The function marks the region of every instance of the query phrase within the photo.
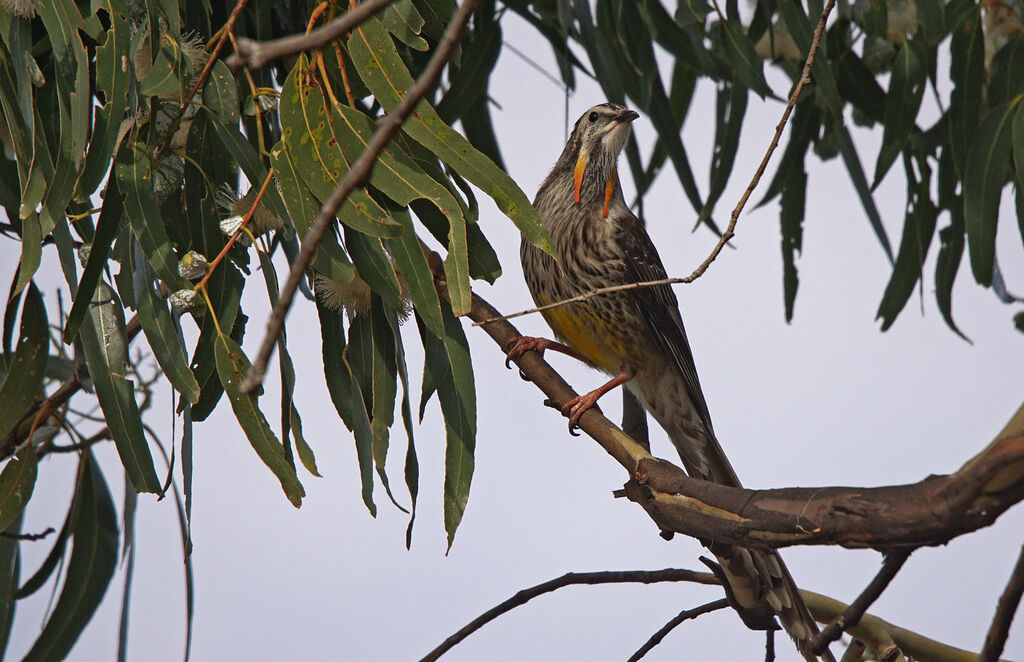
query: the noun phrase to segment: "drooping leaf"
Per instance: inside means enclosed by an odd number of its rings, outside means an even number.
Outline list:
[[[153,189],[152,176],[152,164],[140,149],[131,145],[124,145],[119,152],[114,167],[118,188],[124,193],[124,214],[156,274],[173,291],[183,286],[177,270],[177,260],[162,220]]]
[[[135,398],[133,383],[125,377],[125,368],[128,358],[123,309],[119,300],[111,287],[101,280],[96,289],[93,301],[79,334],[86,360],[99,402],[124,467],[137,491],[158,493],[160,486],[142,426],[140,413]]]
[[[470,144],[459,134],[443,123],[429,103],[422,101],[402,129],[416,141],[427,147],[446,163],[493,199],[497,207],[513,221],[528,240],[547,251],[553,250],[547,231],[543,228],[528,198],[510,177]],[[413,83],[412,78],[397,52],[393,42],[379,21],[371,18],[354,30],[348,40],[349,51],[364,83],[370,88],[378,102],[388,111],[394,110]]]
[[[376,507],[372,499],[373,485],[372,431],[370,422],[359,386],[354,377],[345,352],[347,344],[342,324],[342,315],[338,312],[327,309],[322,303],[316,302],[320,321],[322,342],[322,352],[325,377],[332,402],[345,425],[354,434],[357,458],[361,479],[363,501],[372,515],[376,516]]]
[[[0,387],[0,431],[1,438],[14,428],[39,394],[45,374],[49,341],[47,315],[41,294],[33,282],[25,291],[20,326],[20,335]]]
[[[305,492],[296,474],[295,467],[287,461],[282,444],[273,433],[258,406],[255,396],[243,393],[239,386],[250,368],[250,364],[237,342],[230,337],[220,333],[215,344],[216,367],[221,381],[234,413],[247,438],[259,457],[277,477],[288,499],[294,506],[299,507]]]
[[[121,226],[124,198],[117,186],[113,183],[108,186],[85,267],[79,280],[75,297],[64,328],[63,339],[65,343],[70,343],[76,337],[90,305],[97,286],[105,269],[116,237]]]
[[[37,470],[37,460],[34,448],[27,446],[9,459],[0,474],[0,531],[4,531],[9,527],[19,518],[32,495],[36,480]]]
[[[924,168],[919,182],[910,181],[908,188],[912,195],[904,222],[903,234],[891,278],[887,285],[876,318],[882,320],[882,331],[889,329],[913,292],[915,286],[922,278],[924,264],[934,233],[938,211],[930,198],[931,172]],[[912,172],[908,165],[907,171]]]
[[[116,568],[118,553],[118,536],[116,516],[112,499],[103,476],[90,452],[86,450],[82,457],[70,528],[71,537],[73,542],[65,580],[58,600],[41,633],[25,657],[25,661],[45,661],[62,659],[67,655],[100,604]]]
[[[781,246],[783,261],[783,274],[785,317],[787,322],[792,321],[796,294],[798,287],[798,277],[796,265],[796,256],[802,251],[802,242],[807,176],[803,170],[799,169],[792,173],[783,189],[780,204]]]
[[[1013,119],[1017,109],[1019,99],[1006,103],[992,109],[983,117],[970,146],[963,176],[964,217],[971,267],[976,281],[986,287],[992,284],[995,255],[995,239],[1001,193],[1008,173],[1011,151]]]
[[[433,277],[417,236],[409,213],[403,209],[393,207],[390,211],[393,218],[404,226],[403,232],[398,238],[387,241],[388,248],[398,270],[404,279],[410,299],[415,309],[429,329],[439,338],[444,337],[444,327],[440,303],[434,286]]]
[[[105,43],[96,50],[96,87],[103,95],[105,104],[94,112],[94,122],[83,172],[76,186],[75,198],[84,201],[97,189],[110,166],[110,161],[115,149],[120,127],[128,109],[127,96],[131,78],[121,70],[121,65],[128,53],[130,40],[129,23],[121,16],[115,13],[111,18],[111,26],[107,29]]]
[[[949,116],[950,146],[957,171],[962,177],[966,171],[968,152],[981,114],[985,76],[983,36],[980,21],[980,4],[970,3],[971,10],[953,30],[950,47],[950,77],[954,87],[950,95]]]
[[[900,42],[896,59],[893,63],[889,86],[885,101],[883,142],[877,161],[873,188],[878,186],[910,137],[923,96],[926,80],[926,71],[923,59],[923,49],[915,40],[904,40]]]
[[[152,274],[145,263],[140,249],[136,243],[136,257],[134,291],[141,325],[154,356],[171,385],[191,403],[197,402],[200,394],[199,386],[188,366],[184,349],[179,341],[170,311],[165,300],[157,296],[152,287]]]

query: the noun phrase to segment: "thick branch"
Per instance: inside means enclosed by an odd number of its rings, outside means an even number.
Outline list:
[[[1024,498],[1024,433],[997,439],[954,474],[929,477],[916,484],[867,488],[834,487],[749,490],[727,487],[691,478],[680,469],[663,460],[645,458],[638,460],[634,479],[626,487],[627,496],[641,504],[662,529],[749,547],[777,548],[796,544],[875,548],[886,552],[891,548],[941,545],[956,537],[992,524],[1004,511]]]
[[[306,34],[296,34],[274,40],[261,42],[242,37],[237,38],[237,51],[225,61],[232,71],[237,71],[244,67],[258,69],[277,59],[309,50],[322,48],[351,30],[373,16],[395,0],[367,0],[331,22]]]
[[[916,484],[870,488],[829,487],[752,490],[729,487],[692,478],[669,462],[657,459],[598,411],[589,409],[580,420],[580,427],[635,477],[626,485],[626,495],[641,505],[663,531],[673,531],[701,539],[768,549],[800,544],[821,544],[876,548],[887,552],[893,548],[941,545],[956,537],[991,524],[1008,508],[1024,499],[1024,409],[1023,405],[993,443],[950,476],[931,476]],[[577,394],[536,352],[528,352],[515,361],[521,371],[559,407]],[[499,319],[481,326],[503,351],[520,335],[508,320]],[[498,319],[502,314],[474,293],[469,318],[476,322]],[[442,296],[447,296],[445,281],[440,277],[437,284]]]
[[[302,238],[302,247],[294,262],[267,323],[267,329],[261,345],[241,386],[242,392],[251,393],[261,384],[269,358],[283,329],[284,321],[299,284],[302,280],[320,241],[333,223],[337,211],[350,193],[368,180],[377,158],[418,104],[436,86],[442,71],[454,51],[479,0],[463,0],[431,58],[419,77],[396,108],[379,121],[378,127],[365,149],[331,195],[325,202],[308,233]]]

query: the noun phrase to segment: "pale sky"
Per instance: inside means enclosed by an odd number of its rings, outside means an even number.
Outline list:
[[[299,378],[296,400],[323,479],[299,472],[308,495],[299,511],[292,507],[244,438],[225,401],[208,421],[195,426],[193,529],[196,596],[193,660],[417,660],[465,623],[520,590],[570,571],[683,568],[701,569],[699,544],[682,536],[665,543],[640,507],[611,496],[627,479],[625,472],[590,439],[569,437],[563,418],[543,405],[540,391],[503,367],[503,358],[487,335],[466,324],[477,378],[478,431],[473,491],[452,551],[446,557],[441,502],[444,432],[436,401],[415,433],[422,475],[413,550],[404,550],[405,518],[377,487],[378,518],[371,518],[361,503],[353,440],[338,419],[324,385],[315,309],[299,299],[289,319],[289,341]],[[892,330],[882,335],[874,318],[890,270],[838,159],[823,164],[812,155],[799,290],[793,324],[784,323],[777,201],[742,216],[732,245],[700,280],[676,289],[718,436],[746,487],[894,484],[954,471],[989,442],[1021,403],[1024,357],[1010,308],[974,283],[965,257],[954,293],[954,315],[973,346],[948,331],[934,303],[933,273],[938,237],[930,249],[922,300],[915,295]],[[677,612],[722,597],[720,588],[680,585],[571,587],[533,601],[480,630],[442,659],[454,661],[546,659],[624,660]],[[914,554],[870,613],[946,643],[978,651],[1022,543],[1024,511],[1018,506],[987,529]],[[180,542],[174,504],[140,496],[129,659],[157,662],[182,658],[184,605]],[[562,91],[507,51],[491,79],[496,129],[509,172],[531,198],[564,144]],[[694,215],[669,165],[646,200],[646,218],[670,275],[686,276],[709,252],[716,238],[704,229],[691,233]],[[646,660],[763,660],[763,634],[746,630],[731,611],[722,611],[680,626]],[[871,580],[882,559],[877,552],[803,547],[782,552],[798,584],[848,602]],[[476,282],[475,290],[506,313],[532,306],[518,263],[519,232],[482,196],[480,224],[501,258],[505,274],[494,287]],[[751,99],[735,172],[716,214],[723,224],[762,154],[783,107]],[[74,458],[53,455],[43,462],[25,530],[59,527],[68,503]],[[119,573],[70,660],[108,660],[115,656],[122,580]],[[683,136],[702,191],[706,191],[714,108],[713,88],[702,83]],[[1024,291],[1024,264],[1010,197],[1004,195],[998,251],[1009,288]],[[10,650],[12,660],[23,655],[37,635],[49,597],[46,589],[19,605]],[[875,196],[895,250],[899,241],[905,193],[897,168]],[[504,39],[554,72],[550,49],[532,29],[507,14]],[[244,347],[251,357],[261,337],[267,304],[261,277],[247,286],[242,308],[250,317]],[[582,393],[603,382],[604,376],[556,354],[551,363]],[[404,505],[404,433],[397,424],[392,435],[391,482]],[[580,86],[570,99],[570,121],[604,97],[593,83],[579,75]],[[416,406],[423,358],[413,324],[404,330]],[[120,510],[121,473],[112,443],[97,449]],[[855,130],[862,161],[872,173],[881,133]],[[162,390],[149,420],[170,439],[170,396]],[[51,248],[39,278],[51,306],[60,282]],[[280,425],[276,366],[261,404],[275,429]],[[37,567],[51,543],[24,544],[23,579]],[[1024,631],[1018,618],[1003,656],[1024,659]],[[654,130],[644,116],[634,123],[645,158],[650,152]],[[0,241],[4,280],[13,273],[18,244]],[[550,335],[537,315],[514,321],[524,334]],[[675,457],[661,430],[651,430],[655,455]],[[775,645],[779,661],[800,659],[782,634]],[[601,402],[606,415],[619,419],[618,395]],[[627,200],[633,197],[627,166],[621,164]],[[786,81],[769,77],[777,93],[785,94]]]

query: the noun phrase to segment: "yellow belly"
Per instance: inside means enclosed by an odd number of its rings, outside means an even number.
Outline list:
[[[562,341],[594,366],[610,374],[618,374],[625,358],[625,350],[617,340],[617,334],[611,329],[607,329],[607,322],[594,315],[588,315],[585,307],[568,305],[542,311],[544,318]],[[546,297],[540,296],[536,302],[542,306],[552,302]]]

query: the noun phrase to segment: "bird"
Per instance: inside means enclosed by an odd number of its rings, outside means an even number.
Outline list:
[[[570,400],[561,408],[573,432],[585,410],[595,406],[600,397],[619,386],[627,388],[667,433],[689,476],[740,488],[740,482],[716,437],[676,297],[669,284],[619,290],[553,308],[542,307],[599,289],[668,278],[657,249],[643,225],[626,204],[617,173],[617,162],[639,113],[614,103],[602,103],[587,110],[576,122],[562,153],[540,187],[533,203],[541,222],[550,234],[554,250],[550,255],[523,237],[520,254],[525,280],[556,340],[521,335],[506,349],[507,363],[532,350],[542,354],[547,350],[562,352],[610,375],[611,379],[594,390]],[[757,629],[773,629],[776,614],[807,660],[817,659],[809,650],[809,641],[818,629],[779,554],[712,543],[729,597],[746,624]]]

